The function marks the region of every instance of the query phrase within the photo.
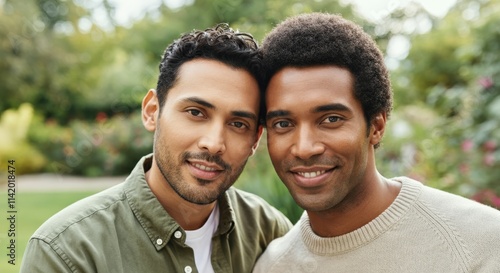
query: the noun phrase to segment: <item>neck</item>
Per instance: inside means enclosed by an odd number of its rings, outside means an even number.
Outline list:
[[[329,210],[316,212],[310,211],[307,212],[310,219],[311,228],[318,236],[325,237],[333,237],[346,234],[364,226],[377,217],[390,206],[397,196],[401,186],[399,183],[391,181],[374,172],[371,178],[360,184],[349,193],[342,202]]]
[[[151,169],[145,173],[147,183],[160,203],[167,212],[184,230],[195,230],[201,228],[207,220],[215,206],[217,201],[204,205],[195,204],[187,201],[181,197],[174,191],[153,162]]]

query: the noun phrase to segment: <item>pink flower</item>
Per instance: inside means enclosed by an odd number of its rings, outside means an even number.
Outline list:
[[[490,153],[485,154],[485,156],[483,158],[483,162],[485,165],[490,167],[494,165],[495,163],[495,159],[494,154],[490,152]]]
[[[484,204],[491,205],[497,208],[500,208],[500,197],[496,195],[495,191],[491,189],[486,189],[478,192],[471,197],[471,199]]]
[[[487,141],[483,144],[483,146],[484,150],[488,152],[490,152],[495,151],[495,150],[497,146],[496,142],[493,140],[489,140]]]
[[[493,80],[489,77],[483,77],[479,79],[478,82],[484,89],[488,89],[492,87],[494,84]]]
[[[500,197],[496,196],[492,198],[492,203],[495,207],[500,209]]]
[[[462,142],[461,147],[462,151],[467,152],[465,153],[472,151],[473,147],[474,149],[474,144],[472,140],[468,139],[467,139]]]

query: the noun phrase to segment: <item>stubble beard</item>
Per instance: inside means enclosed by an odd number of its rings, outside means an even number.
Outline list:
[[[205,205],[210,204],[218,199],[232,186],[243,170],[247,160],[240,166],[233,171],[231,166],[223,161],[218,155],[211,155],[205,152],[199,153],[183,152],[176,161],[174,157],[169,151],[168,147],[162,146],[164,149],[155,146],[155,153],[154,157],[157,165],[165,180],[169,185],[180,197],[189,202],[200,205]],[[210,181],[198,178],[194,178],[197,182],[195,186],[185,181],[188,177],[183,177],[181,170],[182,165],[189,164],[186,160],[192,158],[202,159],[210,162],[214,162],[222,166],[224,170],[220,178],[214,181]],[[207,189],[208,185],[218,183],[216,189]],[[221,178],[223,181],[219,182]]]

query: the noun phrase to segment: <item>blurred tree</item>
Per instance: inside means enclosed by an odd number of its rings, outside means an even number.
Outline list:
[[[0,33],[4,38],[0,44],[0,80],[3,84],[2,91],[10,95],[0,102],[0,111],[17,106],[22,102],[31,102],[35,107],[35,111],[43,113],[48,117],[53,117],[62,119],[67,118],[66,110],[71,107],[71,102],[79,100],[78,89],[71,88],[65,78],[66,74],[78,61],[75,55],[81,54],[68,47],[67,40],[69,34],[74,34],[79,17],[85,15],[85,11],[71,2],[61,1],[14,1],[6,0],[0,12]]]
[[[40,33],[44,28],[44,23],[26,15],[36,14],[37,10],[36,6],[32,3],[16,1],[6,1],[0,10],[0,35],[3,39],[0,39],[0,75],[2,98],[0,101],[0,111],[16,107],[24,100],[32,100],[36,93],[33,86],[41,83],[42,79],[39,74],[35,74],[26,68],[32,66],[38,59],[37,49],[35,42],[43,38]]]
[[[459,14],[451,12],[435,29],[427,33],[416,36],[412,39],[410,52],[407,59],[403,61],[402,65],[405,72],[411,85],[405,87],[404,96],[401,92],[400,103],[411,103],[415,101],[425,101],[430,92],[431,88],[438,85],[447,88],[457,85],[462,85],[471,80],[464,73],[460,73],[460,68],[466,64],[467,60],[458,56],[460,48],[470,43],[471,36],[469,35],[468,30],[463,27],[467,24]]]
[[[156,66],[159,58],[165,47],[182,33],[195,29],[204,29],[222,22],[229,23],[232,28],[252,33],[259,42],[272,27],[285,18],[291,15],[305,12],[320,11],[326,11],[343,14],[346,18],[352,19],[368,26],[366,22],[355,16],[350,5],[342,5],[338,0],[325,0],[321,1],[311,0],[302,1],[296,0],[282,1],[270,0],[262,1],[240,0],[197,0],[176,9],[171,9],[165,3],[153,14],[146,15],[143,20],[137,22],[129,29],[118,30],[124,35],[121,45],[127,52],[140,51],[146,53],[149,61]]]

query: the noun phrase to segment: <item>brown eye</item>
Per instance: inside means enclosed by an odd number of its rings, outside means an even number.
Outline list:
[[[240,122],[232,122],[232,125],[236,127],[237,128],[242,128],[246,126],[244,123]]]
[[[290,122],[286,121],[279,121],[275,123],[274,126],[274,127],[279,128],[285,128],[290,126]]]
[[[323,120],[323,122],[328,123],[333,123],[338,122],[342,120],[342,118],[337,116],[329,116]]]
[[[201,111],[196,109],[190,109],[186,111],[192,115],[192,116],[201,117],[203,116]]]
[[[336,122],[340,120],[340,118],[335,116],[330,117],[328,118],[329,122]]]

